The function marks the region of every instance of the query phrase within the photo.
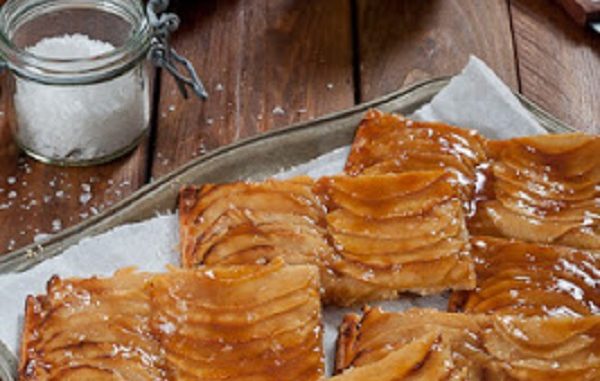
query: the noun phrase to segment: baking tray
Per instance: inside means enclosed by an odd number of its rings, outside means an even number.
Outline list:
[[[0,274],[23,271],[44,260],[60,254],[66,249],[84,238],[100,234],[120,225],[144,220],[161,213],[175,211],[178,191],[182,185],[191,183],[226,182],[242,179],[259,180],[273,175],[287,168],[303,163],[340,147],[351,144],[358,123],[369,108],[377,108],[383,111],[409,114],[432,99],[440,90],[448,84],[449,78],[438,78],[419,83],[358,106],[313,120],[263,134],[220,148],[192,161],[158,180],[145,186],[109,209],[79,224],[64,230],[42,244],[28,246],[0,257]],[[522,103],[539,121],[544,128],[553,133],[575,131],[521,95],[517,95]],[[15,358],[0,344],[0,380],[12,381],[17,379],[15,372]]]

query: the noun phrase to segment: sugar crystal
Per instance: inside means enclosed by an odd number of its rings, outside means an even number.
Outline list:
[[[25,79],[17,79],[14,99],[18,126],[18,140],[39,154],[53,158],[90,159],[111,154],[131,144],[142,132],[146,127],[149,114],[149,107],[141,71],[136,68],[116,78],[95,84],[59,86],[38,83]],[[45,38],[26,49],[29,53],[48,59],[73,59],[67,70],[91,70],[96,63],[90,58],[105,54],[115,49],[112,44],[92,39],[82,33]]]

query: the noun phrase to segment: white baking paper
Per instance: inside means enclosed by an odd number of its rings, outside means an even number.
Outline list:
[[[33,268],[22,273],[10,274],[0,276],[0,339],[13,353],[17,353],[26,296],[32,294],[45,294],[46,283],[55,274],[63,278],[73,277],[106,276],[113,274],[119,268],[135,266],[144,271],[163,271],[167,264],[178,264],[177,245],[178,241],[177,220],[173,214],[155,217],[145,222],[121,226],[98,236],[84,239],[78,244],[68,249],[61,255],[45,261]]]
[[[17,352],[26,295],[44,293],[47,280],[55,274],[65,278],[74,276],[85,277],[96,275],[106,276],[123,267],[135,266],[144,271],[162,271],[167,264],[178,264],[178,252],[177,216],[172,214],[156,217],[144,222],[122,226],[95,237],[86,239],[77,245],[70,248],[63,254],[40,264],[34,268],[23,273],[0,276],[0,338],[12,352]],[[416,115],[423,120],[440,120],[449,123],[481,129],[484,134],[492,138],[503,138],[545,132],[505,86],[484,63],[473,56],[464,71],[455,77],[446,88],[439,93],[430,104],[417,111]],[[342,172],[350,147],[342,147],[299,166],[285,170],[274,177],[282,179],[305,174],[315,178]],[[326,308],[324,312],[324,343],[328,373],[332,368],[338,327],[344,313],[359,309]],[[424,298],[408,297],[398,301],[377,303],[389,310],[404,310],[410,307],[425,307],[445,309],[448,295],[443,294]]]
[[[511,91],[484,62],[472,55],[465,69],[458,75],[452,78],[448,86],[438,93],[432,102],[420,108],[413,116],[417,119],[431,121],[436,120],[455,125],[479,130],[485,136],[492,139],[505,139],[514,137],[547,133],[536,120],[521,104]]]

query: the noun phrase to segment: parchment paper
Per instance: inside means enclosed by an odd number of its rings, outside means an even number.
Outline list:
[[[177,244],[178,240],[176,214],[155,217],[144,222],[122,226],[95,237],[86,239],[59,256],[44,262],[32,269],[23,273],[0,276],[0,338],[13,353],[17,353],[26,295],[44,293],[46,283],[55,273],[64,278],[73,277],[108,276],[121,267],[136,266],[143,271],[162,271],[167,264],[178,264]],[[489,138],[506,138],[515,136],[539,134],[546,132],[529,113],[523,108],[504,83],[479,59],[471,57],[468,64],[460,74],[453,78],[449,85],[436,96],[431,103],[418,110],[414,116],[424,120],[439,120],[449,123],[478,129]],[[343,147],[308,162],[275,175],[280,179],[306,174],[316,178],[341,172],[349,151],[349,147]],[[351,309],[326,308],[324,312],[324,341],[328,373],[332,367],[338,326],[343,315]],[[422,298],[414,297],[392,302],[378,303],[389,310],[403,310],[413,306],[446,309],[447,294]]]

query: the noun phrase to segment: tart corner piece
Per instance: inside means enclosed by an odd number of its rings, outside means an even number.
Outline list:
[[[150,312],[150,301],[144,290],[148,275],[136,272],[132,269],[122,269],[110,278],[64,279],[53,277],[48,284],[46,294],[37,297],[29,296],[27,302],[20,362],[20,379],[37,381],[58,379],[67,380],[93,379],[98,380],[131,379],[157,379],[165,375],[158,342],[148,335],[148,319]]]

